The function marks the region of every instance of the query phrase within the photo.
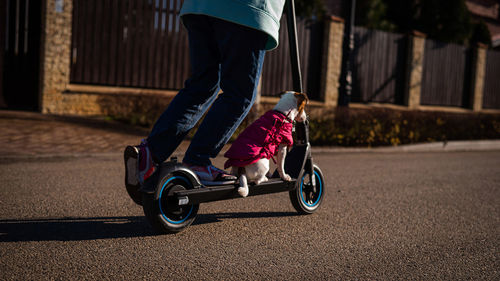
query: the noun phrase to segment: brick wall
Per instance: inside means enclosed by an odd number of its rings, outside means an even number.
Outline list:
[[[72,0],[48,0],[44,2],[42,23],[41,72],[41,108],[43,113],[62,114],[95,115],[107,115],[124,116],[135,114],[139,111],[149,113],[148,108],[154,108],[158,111],[162,110],[176,93],[176,91],[151,90],[87,85],[70,85],[70,63],[72,31]],[[342,19],[334,17],[328,17],[325,23],[324,35],[325,41],[322,55],[320,100],[312,108],[319,112],[321,108],[329,108],[337,106],[339,94],[342,52],[342,43],[344,39],[344,23]],[[406,105],[408,109],[422,109],[420,102],[420,97],[422,78],[425,37],[418,35],[412,35],[408,60],[407,74]],[[479,59],[475,61],[476,76],[472,101],[480,101],[481,83],[484,60],[480,52]],[[473,109],[477,111],[482,110],[479,102],[473,102]],[[276,102],[274,100],[260,99],[263,104]]]

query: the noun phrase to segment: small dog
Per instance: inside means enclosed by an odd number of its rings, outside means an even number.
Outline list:
[[[269,161],[277,152],[277,170],[282,180],[286,181],[290,181],[291,177],[285,173],[284,168],[285,157],[289,147],[293,145],[292,131],[293,125],[293,121],[303,122],[306,118],[305,107],[308,102],[308,98],[306,94],[291,91],[283,92],[277,105],[254,122],[241,133],[224,156],[229,159],[225,162],[224,169],[231,167],[231,173],[239,178],[239,185],[238,192],[242,197],[246,197],[249,191],[248,186],[248,182],[253,182],[259,184],[268,180],[269,174]]]

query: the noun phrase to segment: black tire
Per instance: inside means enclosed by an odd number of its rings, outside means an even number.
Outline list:
[[[321,204],[325,196],[325,184],[323,175],[321,171],[318,166],[314,165],[313,164],[315,181],[315,186],[312,185],[311,181],[310,172],[306,171],[302,173],[297,185],[297,188],[289,192],[290,199],[293,206],[299,214],[311,214],[317,211]]]
[[[191,189],[194,187],[189,180],[183,176],[175,175],[165,177],[162,179],[157,187],[157,191],[153,194],[148,194],[144,193],[142,201],[145,215],[150,223],[157,232],[162,233],[176,233],[191,225],[195,218],[199,208],[199,204],[191,205],[179,206],[177,201],[172,195],[174,191],[179,190]]]

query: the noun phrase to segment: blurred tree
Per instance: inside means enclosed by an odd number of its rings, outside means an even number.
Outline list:
[[[472,36],[470,39],[471,44],[480,43],[486,44],[487,45],[491,45],[491,35],[489,30],[488,27],[482,19],[481,21],[480,21],[474,25]]]
[[[420,0],[418,4],[415,5],[415,15],[414,13],[415,24],[414,28],[427,34],[430,38],[434,38],[442,41],[465,44],[468,43],[470,37],[472,36],[473,28],[471,17],[464,0]]]
[[[358,0],[356,4],[356,24],[359,25],[365,26],[372,29],[379,29],[389,31],[397,31],[398,28],[394,21],[391,21],[388,12],[388,4],[386,0]]]
[[[296,13],[298,17],[309,18],[321,18],[324,14],[326,10],[325,7],[324,0],[295,0],[295,5]]]
[[[406,32],[414,29],[415,22],[414,17],[414,13],[416,6],[420,1],[410,0],[384,0],[387,4],[388,9],[387,10],[387,19],[392,22],[397,26],[397,31]]]
[[[481,42],[485,43],[489,42],[486,32],[487,28],[484,23],[474,23],[465,3],[465,0],[358,0],[356,17],[358,25],[389,31],[406,32],[417,30],[426,34],[431,38],[446,42],[465,44],[472,44],[476,42]]]

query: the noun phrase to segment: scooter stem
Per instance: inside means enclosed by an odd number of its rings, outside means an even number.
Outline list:
[[[294,1],[292,0],[286,0],[286,11],[287,21],[288,35],[290,51],[290,55],[292,70],[293,86],[293,90],[297,92],[303,92],[302,77],[301,78],[300,62],[298,50],[297,30],[296,25],[296,21]]]
[[[287,23],[289,43],[291,64],[292,70],[293,90],[297,92],[303,92],[303,88],[301,72],[300,67],[300,60],[298,50],[298,44],[296,22],[296,16],[295,11],[294,0],[286,0],[286,9]],[[313,164],[312,156],[309,148],[308,150],[307,160],[308,165],[305,167],[311,175],[311,180],[314,187],[315,185],[315,180]],[[309,142],[309,138],[308,121],[306,120],[304,125],[302,129],[304,130],[303,134],[304,140],[303,140],[307,146],[310,146]]]

